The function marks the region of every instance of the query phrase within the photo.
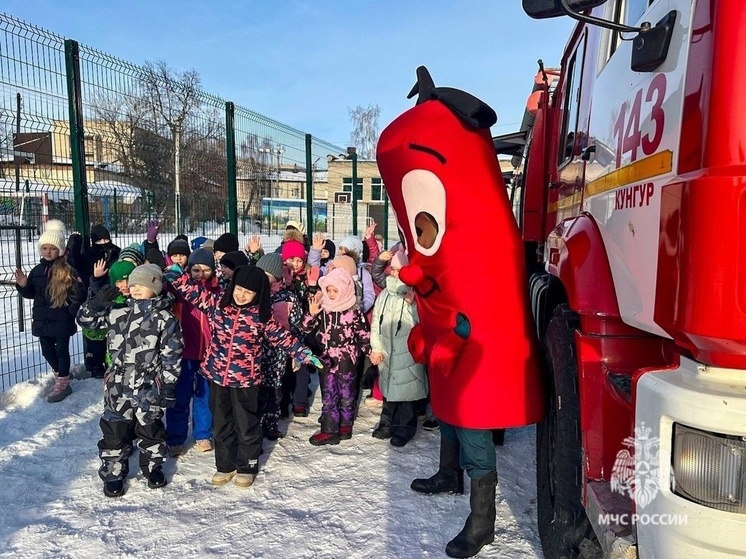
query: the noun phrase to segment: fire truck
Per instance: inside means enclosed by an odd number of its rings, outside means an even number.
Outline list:
[[[515,154],[520,167],[510,191],[529,260],[531,304],[546,363],[547,419],[536,427],[538,527],[545,557],[729,558],[746,556],[746,246],[740,247],[746,236],[746,92],[740,60],[746,61],[746,0],[523,0],[524,11],[533,18],[568,17],[578,20],[556,71],[540,66],[520,132],[494,138],[498,153]]]

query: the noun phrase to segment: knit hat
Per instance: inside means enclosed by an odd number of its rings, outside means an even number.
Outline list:
[[[163,288],[163,274],[160,268],[155,264],[145,264],[135,268],[129,275],[128,282],[130,287],[137,285],[143,286],[152,290],[156,296],[160,295]]]
[[[302,234],[306,233],[305,232],[305,227],[301,222],[294,220],[289,220],[286,224],[286,229],[289,228],[293,228],[297,230]]]
[[[215,262],[214,255],[208,250],[204,248],[201,248],[196,250],[189,256],[188,261],[188,267],[190,270],[192,266],[198,264],[207,266],[214,271],[215,267]]]
[[[211,252],[214,252],[214,242],[216,242],[212,239],[208,238],[202,243],[201,247]]]
[[[100,224],[98,224],[91,227],[90,239],[93,244],[100,240],[111,240],[110,234],[107,228]]]
[[[256,266],[268,273],[278,280],[282,280],[283,276],[282,272],[283,262],[280,254],[274,252],[265,254],[261,257],[256,264]]]
[[[208,240],[207,237],[201,236],[192,240],[191,245],[192,250],[195,251],[200,248],[201,248],[204,243]]]
[[[332,269],[341,268],[345,270],[352,276],[357,275],[357,265],[353,259],[349,256],[345,255],[340,255],[335,258],[332,262]]]
[[[408,258],[406,254],[402,251],[397,251],[394,255],[391,260],[391,266],[400,269],[408,264]]]
[[[122,249],[119,256],[119,260],[130,260],[137,266],[141,265],[145,263],[145,259],[140,247],[137,243],[133,243],[123,249]]]
[[[184,234],[178,234],[175,238],[175,240],[180,239],[185,241],[188,242],[188,237]]]
[[[177,255],[184,255],[188,257],[191,253],[190,247],[187,241],[182,239],[176,238],[168,244],[167,249],[167,254],[170,256]]]
[[[258,307],[260,321],[264,323],[271,317],[270,285],[267,277],[263,270],[255,266],[239,266],[234,272],[231,282],[226,290],[220,303],[221,308],[234,303],[233,298],[233,294],[236,285],[257,293],[250,305],[250,306],[257,305]]]
[[[363,250],[363,242],[359,237],[355,236],[348,236],[340,241],[339,246],[340,248],[344,248],[349,251],[353,251],[359,258],[362,254]]]
[[[305,260],[306,256],[305,248],[301,242],[297,241],[289,240],[282,244],[281,251],[281,255],[283,262],[291,258],[298,257]]]
[[[331,239],[325,239],[323,249],[326,249],[329,253],[329,257],[326,261],[334,259],[336,254],[336,246]],[[326,260],[322,259],[322,263]]]
[[[115,285],[119,281],[128,279],[132,272],[137,267],[132,262],[128,261],[119,260],[112,264],[108,272],[110,284]]]
[[[234,234],[229,232],[221,235],[214,241],[213,250],[216,251],[226,253],[237,251],[239,250],[239,242],[237,236]]]
[[[319,278],[319,282],[322,292],[322,298],[321,305],[324,310],[331,312],[340,312],[348,310],[357,303],[357,299],[354,282],[351,276],[345,268],[336,268]],[[326,290],[328,286],[336,288],[338,292],[337,297],[333,300],[329,299]]]
[[[62,254],[65,249],[65,225],[59,220],[54,219],[48,221],[45,225],[44,232],[39,239],[39,248],[45,245],[51,245],[56,247]]]
[[[220,260],[220,264],[226,267],[231,270],[235,270],[239,266],[250,264],[248,258],[244,252],[236,250],[234,251],[228,252],[222,256]]]

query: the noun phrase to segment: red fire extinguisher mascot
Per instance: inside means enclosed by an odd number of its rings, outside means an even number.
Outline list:
[[[428,494],[447,492],[463,493],[463,469],[471,479],[471,512],[462,531],[445,547],[450,557],[469,557],[494,540],[496,460],[490,429],[529,425],[543,419],[544,409],[538,358],[529,308],[523,246],[511,209],[489,129],[496,121],[496,114],[489,106],[467,92],[445,87],[435,87],[426,67],[417,69],[417,83],[408,97],[418,95],[417,105],[399,116],[381,132],[376,157],[409,259],[409,265],[400,270],[400,280],[414,288],[420,323],[409,336],[409,347],[415,359],[427,365],[432,408],[441,425],[440,468],[432,478],[413,480],[411,489]]]

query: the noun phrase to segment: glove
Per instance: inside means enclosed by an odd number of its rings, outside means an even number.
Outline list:
[[[313,355],[310,356],[306,362],[308,364],[312,366],[319,373],[325,372],[326,368],[325,364],[317,357]]]
[[[173,387],[163,387],[159,390],[158,401],[159,406],[167,409],[172,408],[176,405],[176,401],[175,390]]]
[[[95,310],[101,311],[106,310],[112,306],[114,301],[121,293],[117,287],[112,285],[105,285],[98,291],[96,295],[88,304]]]
[[[361,379],[361,388],[366,389],[372,389],[373,387],[375,378],[378,376],[378,366],[372,365],[366,369]]]
[[[156,220],[152,220],[148,223],[147,228],[146,237],[147,241],[151,243],[155,243],[157,239],[158,233],[159,235],[160,222]]]
[[[166,269],[166,261],[161,251],[155,248],[152,248],[147,251],[146,260],[150,263],[158,265],[161,270]]]

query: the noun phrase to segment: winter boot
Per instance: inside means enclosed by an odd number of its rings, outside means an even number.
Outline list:
[[[352,425],[342,425],[339,429],[339,436],[340,440],[347,440],[351,439],[352,435]]]
[[[70,386],[70,376],[61,377],[56,377],[53,389],[49,395],[48,394],[47,402],[52,403],[60,402],[72,393],[72,389]]]
[[[380,425],[373,431],[372,436],[375,438],[385,440],[391,438],[392,434],[388,425]]]
[[[119,497],[124,494],[124,484],[123,480],[113,480],[104,482],[103,492],[105,496],[113,498]]]
[[[254,482],[257,474],[247,473],[239,473],[235,475],[234,484],[240,488],[246,488],[250,487]]]
[[[312,445],[316,446],[325,445],[335,445],[340,443],[340,437],[339,433],[331,433],[320,431],[310,437],[309,441]]]
[[[494,541],[494,526],[496,515],[495,499],[497,479],[496,472],[491,472],[479,478],[471,480],[471,488],[470,501],[471,511],[461,532],[446,545],[446,553],[449,557],[460,558],[472,557],[480,551],[483,546]]]
[[[151,489],[161,488],[167,486],[167,481],[160,467],[156,467],[151,470],[149,474],[146,474],[148,487]]]
[[[453,445],[441,436],[440,457],[439,468],[438,472],[429,478],[425,479],[421,478],[415,479],[411,484],[411,489],[420,493],[431,494],[447,492],[458,494],[463,494],[464,490],[463,479],[463,471],[460,466],[459,457],[459,453],[460,449],[458,445]]]
[[[221,472],[217,471],[213,476],[211,480],[211,484],[216,486],[220,486],[224,485],[232,480],[237,474],[236,470],[229,472]]]

